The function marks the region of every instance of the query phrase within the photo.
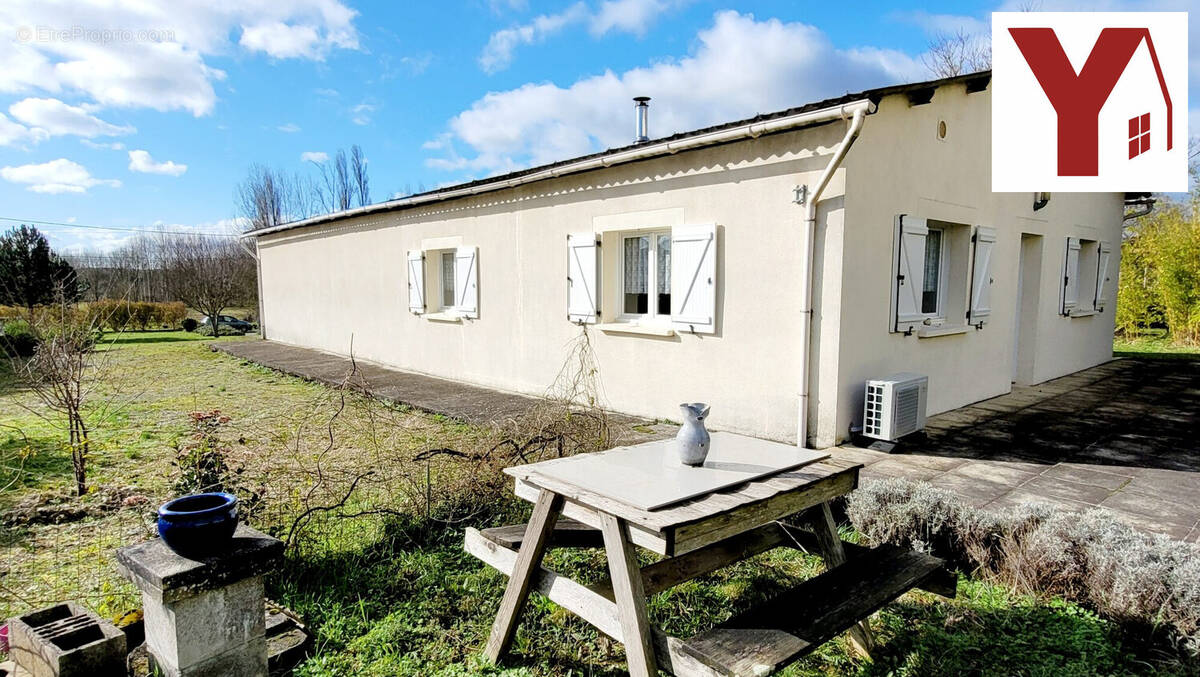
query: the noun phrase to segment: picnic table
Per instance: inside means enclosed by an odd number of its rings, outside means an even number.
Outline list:
[[[855,648],[868,656],[874,642],[865,618],[915,586],[952,598],[956,580],[936,557],[889,545],[868,548],[841,541],[829,502],[856,489],[861,465],[795,447],[726,433],[714,433],[712,447],[737,455],[739,449],[776,450],[789,460],[775,473],[753,464],[719,463],[724,469],[744,470],[751,479],[690,497],[648,510],[595,480],[596,461],[627,459],[633,454],[670,454],[670,440],[509,468],[504,471],[515,478],[515,494],[535,504],[528,524],[466,531],[465,550],[510,577],[486,647],[485,656],[496,662],[508,651],[529,592],[535,590],[625,645],[630,674],[640,676],[656,675],[658,669],[676,675],[767,675],[848,630]],[[827,571],[758,606],[685,640],[667,635],[648,623],[646,597],[780,546],[819,553]],[[590,586],[541,566],[546,549],[589,547],[605,549],[610,578]],[[663,557],[640,568],[635,552],[638,546]],[[694,470],[663,467],[663,481]],[[586,463],[589,474],[579,474],[571,464]]]

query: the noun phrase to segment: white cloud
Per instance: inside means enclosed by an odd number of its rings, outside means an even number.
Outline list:
[[[360,126],[364,126],[370,124],[371,120],[371,114],[377,110],[378,106],[364,102],[354,106],[351,110],[351,119],[353,123]]]
[[[65,3],[40,0],[4,0],[0,10],[0,74],[0,92],[19,93],[39,90],[56,94],[65,91],[83,95],[104,106],[152,108],[159,111],[186,110],[197,116],[209,113],[215,104],[214,82],[224,79],[225,73],[206,64],[206,57],[225,56],[240,49],[281,59],[294,58],[321,60],[333,49],[358,49],[358,35],[353,23],[357,13],[338,0],[296,0],[284,3],[270,0],[246,0],[235,3],[162,0],[117,3],[99,0]],[[22,41],[19,27],[33,27],[31,38]]]
[[[118,126],[100,119],[81,107],[69,105],[60,100],[51,98],[26,98],[11,105],[9,111],[12,117],[31,127],[43,130],[50,136],[73,135],[88,138],[100,136],[116,136],[132,134],[137,130],[131,126]]]
[[[338,90],[330,88],[320,88],[313,90],[316,95],[326,98],[336,98],[340,96]]]
[[[799,22],[785,23],[775,19],[756,21],[753,16],[726,10],[715,15],[713,25],[697,34],[695,52],[689,56],[619,73],[608,72],[578,80],[569,86],[530,83],[513,90],[489,93],[449,121],[448,136],[433,140],[444,145],[445,155],[426,161],[430,167],[492,173],[547,162],[631,143],[633,119],[632,95],[652,95],[650,122],[652,135],[660,136],[782,109],[860,89],[920,79],[925,71],[919,63],[901,52],[871,48],[837,49],[819,29]],[[469,149],[470,154],[458,155],[454,145]]]
[[[530,23],[511,27],[493,33],[478,60],[481,67],[485,72],[491,74],[507,68],[510,64],[516,47],[540,42],[571,24],[584,20],[588,15],[588,10],[584,2],[577,2],[558,14],[537,16]]]
[[[90,148],[98,150],[108,150],[119,151],[125,149],[125,145],[120,142],[97,142],[85,138],[80,139],[81,143]]]
[[[559,13],[540,15],[528,23],[513,26],[496,32],[491,35],[478,60],[480,66],[489,75],[505,69],[512,63],[516,49],[521,46],[539,43],[573,25],[586,24],[590,33],[597,38],[611,31],[619,31],[641,36],[652,25],[659,15],[674,7],[684,4],[687,0],[605,0],[594,13],[582,0]]]
[[[678,3],[661,0],[605,0],[589,21],[589,30],[593,35],[600,36],[612,30],[625,32],[640,36],[652,25],[658,16]]]
[[[49,137],[48,133],[44,130],[36,128],[29,128],[11,120],[0,112],[0,146],[23,146],[29,144],[35,144]]]
[[[88,188],[99,185],[113,187],[121,187],[121,181],[113,179],[99,179],[92,177],[85,167],[64,158],[60,158],[46,163],[15,166],[6,166],[0,169],[0,178],[16,184],[26,184],[29,191],[52,194],[65,193],[85,193]]]
[[[156,174],[174,176],[179,176],[187,171],[187,165],[176,163],[172,161],[158,162],[151,157],[150,153],[144,150],[132,150],[128,152],[130,161],[128,167],[130,171],[141,173]]]
[[[317,151],[306,151],[301,153],[300,160],[304,162],[325,163],[328,159],[328,153]]]
[[[985,35],[990,36],[990,24],[985,20],[971,16],[964,15],[942,14],[930,13],[924,10],[894,11],[891,16],[896,20],[922,28],[927,35],[954,34],[961,32],[967,35]]]
[[[300,126],[290,122],[285,124],[277,126],[277,130],[281,132],[288,133],[296,133],[302,130]]]

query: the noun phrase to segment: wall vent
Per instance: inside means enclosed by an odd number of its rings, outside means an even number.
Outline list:
[[[864,405],[864,434],[869,437],[893,442],[904,436],[925,428],[928,380],[923,374],[899,373],[887,378],[867,381]]]

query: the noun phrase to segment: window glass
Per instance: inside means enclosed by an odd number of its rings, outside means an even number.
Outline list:
[[[624,288],[623,312],[627,314],[645,314],[649,312],[648,305],[649,279],[649,260],[651,241],[650,236],[624,237]]]
[[[671,304],[671,236],[666,234],[659,234],[657,238],[656,260],[657,290],[657,305],[656,312],[660,315],[669,315]]]
[[[922,313],[933,314],[938,313],[938,291],[940,287],[940,277],[942,266],[942,252],[943,230],[930,228],[927,233],[924,263],[924,282],[922,290]]]
[[[455,253],[451,251],[441,253],[442,300],[442,306],[446,308],[455,306]]]

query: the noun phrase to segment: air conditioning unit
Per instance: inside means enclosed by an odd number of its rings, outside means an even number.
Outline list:
[[[884,379],[867,381],[864,408],[864,436],[893,442],[904,436],[924,428],[926,421],[928,378],[920,374],[908,373],[899,373]]]

